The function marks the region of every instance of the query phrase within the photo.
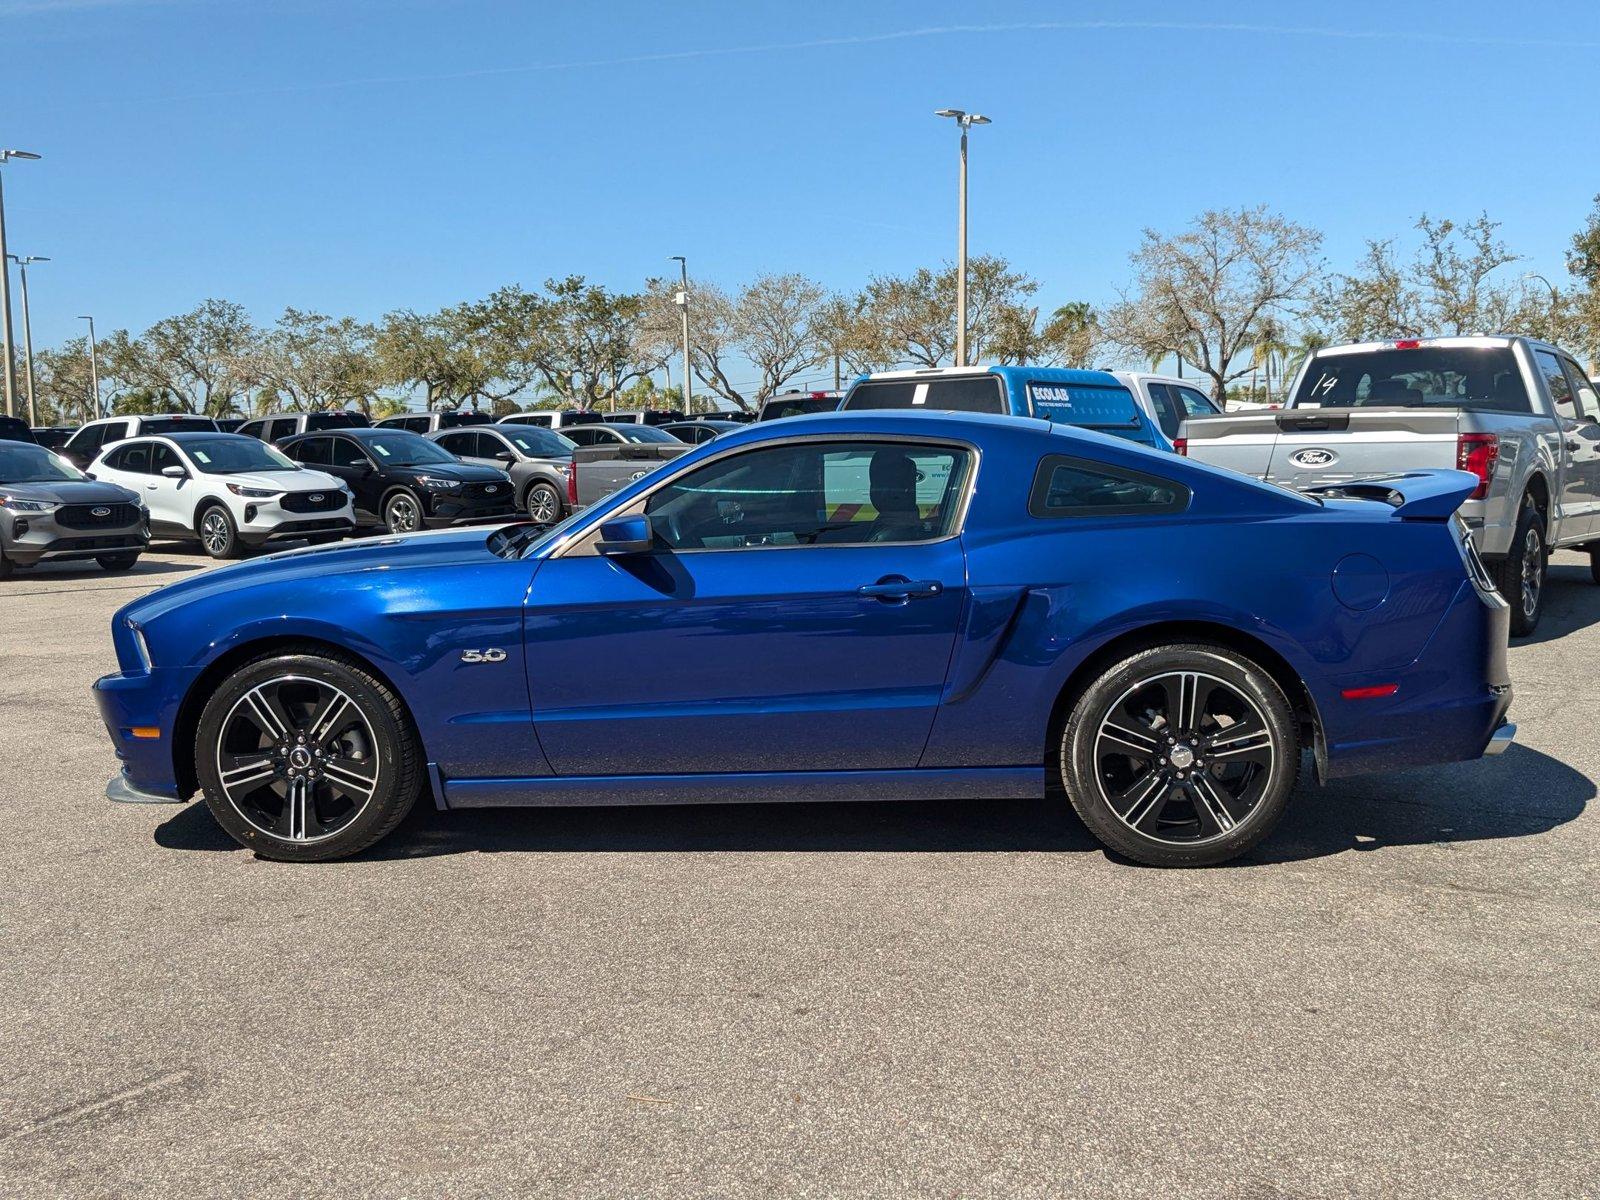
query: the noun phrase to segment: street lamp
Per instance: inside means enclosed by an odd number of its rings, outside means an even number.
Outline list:
[[[26,267],[33,263],[51,261],[47,256],[33,256],[19,257],[11,254],[8,259],[18,264],[21,281],[24,329],[26,376],[26,385],[29,425],[38,426],[35,392],[30,309]]]
[[[95,330],[93,317],[88,315],[80,315],[78,319],[88,321],[89,333],[88,347],[91,371],[93,419],[102,416],[101,405],[100,387],[98,375]]]
[[[680,263],[681,277],[681,288],[674,298],[681,311],[682,354],[683,364],[682,374],[685,410],[685,415],[692,415],[693,409],[690,340],[688,306],[689,299],[686,260],[686,256],[676,255],[669,258]]]
[[[936,116],[954,119],[960,128],[960,144],[957,291],[957,333],[955,366],[966,366],[966,343],[968,320],[967,291],[967,231],[968,131],[973,126],[990,124],[991,120],[984,115],[967,113],[959,109],[946,108],[935,111]]]
[[[5,410],[7,416],[15,416],[15,370],[13,346],[13,334],[9,288],[9,257],[6,245],[4,214],[3,185],[0,185],[0,315],[0,330],[4,343],[4,363],[3,367]],[[36,153],[12,149],[0,149],[0,166],[13,159],[38,160],[41,156]]]

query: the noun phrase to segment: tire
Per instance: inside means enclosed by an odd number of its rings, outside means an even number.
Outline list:
[[[360,664],[328,653],[274,653],[246,664],[224,681],[206,702],[196,731],[195,762],[206,804],[219,824],[241,845],[273,860],[299,862],[327,861],[357,853],[387,836],[407,814],[420,791],[424,760],[414,727],[397,694]]]
[[[211,504],[201,511],[196,522],[196,532],[204,552],[213,559],[224,560],[238,558],[243,549],[234,520],[225,505]]]
[[[104,570],[114,572],[126,571],[134,567],[139,559],[141,552],[137,551],[131,551],[97,556],[95,561]]]
[[[14,574],[14,565],[8,557],[0,549],[0,580],[8,579]]]
[[[406,490],[400,490],[391,495],[384,503],[383,522],[390,534],[402,534],[416,532],[424,528],[423,513],[421,502],[414,494]]]
[[[1235,858],[1261,841],[1281,818],[1299,774],[1300,750],[1297,722],[1281,688],[1265,670],[1240,653],[1215,645],[1183,644],[1141,650],[1107,668],[1078,699],[1063,730],[1060,748],[1062,779],[1071,804],[1089,830],[1107,847],[1139,863],[1165,867],[1211,866]]]
[[[1600,547],[1591,547],[1589,551],[1590,568],[1592,580],[1597,584],[1600,584]]]
[[[530,486],[524,499],[524,508],[528,515],[529,520],[537,524],[554,524],[562,518],[564,506],[563,496],[549,482],[537,481]]]
[[[1494,577],[1497,589],[1510,606],[1510,632],[1512,636],[1529,636],[1537,628],[1542,611],[1549,554],[1544,519],[1531,498],[1524,496],[1508,554],[1495,565]]]

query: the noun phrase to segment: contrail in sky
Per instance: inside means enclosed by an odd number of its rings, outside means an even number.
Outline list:
[[[149,97],[164,100],[197,99],[319,91],[381,85],[444,82],[670,62],[847,47],[962,36],[986,36],[1023,32],[1147,32],[1214,33],[1356,41],[1385,41],[1443,45],[1572,50],[1600,49],[1600,41],[1470,34],[1394,28],[1367,30],[1238,22],[1086,19],[1082,20],[942,25],[888,32],[727,47],[704,47],[616,57],[513,65],[434,73],[370,76],[231,91]],[[68,3],[91,3],[95,0],[64,0]]]

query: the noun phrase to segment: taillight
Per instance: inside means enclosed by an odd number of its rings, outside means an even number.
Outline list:
[[[1468,499],[1481,499],[1486,496],[1499,454],[1498,435],[1487,433],[1461,433],[1457,440],[1457,468],[1477,476],[1480,482]]]
[[[1404,350],[1414,350],[1420,348],[1421,342],[1416,339],[1402,339],[1394,342],[1394,348]]]
[[[1179,437],[1174,439],[1173,444],[1174,451],[1179,455],[1186,456],[1187,454],[1188,439]]]
[[[570,505],[576,506],[578,502],[576,462],[569,459],[566,468],[566,484],[567,500]]]

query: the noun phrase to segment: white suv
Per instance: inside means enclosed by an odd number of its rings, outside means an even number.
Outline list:
[[[222,433],[182,433],[156,437],[135,437],[106,448],[90,467],[90,476],[122,485],[139,494],[148,510],[151,535],[197,538],[206,553],[218,559],[238,557],[246,546],[255,547],[274,539],[303,538],[314,542],[340,539],[355,528],[351,493],[341,481],[324,473],[300,467],[277,450],[250,436]]]

